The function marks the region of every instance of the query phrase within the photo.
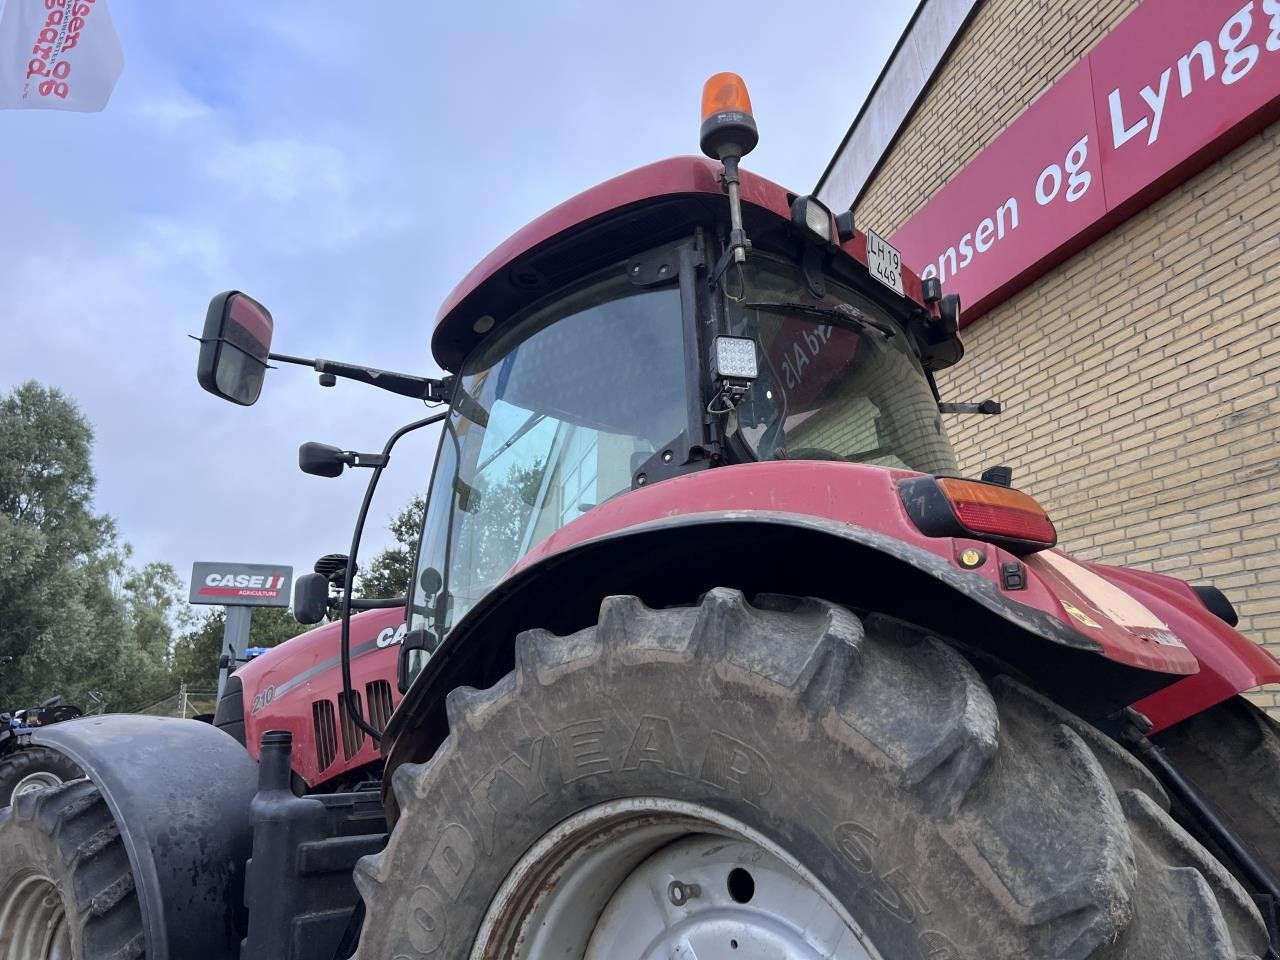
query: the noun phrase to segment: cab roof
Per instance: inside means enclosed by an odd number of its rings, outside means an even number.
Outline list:
[[[456,372],[467,354],[488,332],[525,305],[568,282],[645,249],[688,235],[696,226],[714,222],[727,208],[720,163],[703,157],[687,156],[662,160],[612,178],[565,201],[518,230],[474,267],[446,298],[439,311],[432,341],[433,356],[444,369]],[[741,169],[741,195],[749,237],[753,220],[790,221],[793,193],[765,178]],[[860,232],[841,246],[845,253],[866,265],[866,237]],[[920,281],[914,273],[902,271],[907,298],[922,304]]]

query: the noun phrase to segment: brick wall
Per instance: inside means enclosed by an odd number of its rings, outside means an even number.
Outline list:
[[[1006,411],[1001,417],[946,417],[963,471],[973,475],[994,462],[1013,465],[1016,485],[1041,498],[1058,524],[1064,548],[1085,559],[1137,566],[1220,586],[1238,606],[1242,630],[1280,655],[1280,251],[1280,198],[1272,192],[1280,126],[1275,124],[966,329],[967,359],[939,378],[944,399],[1000,398]],[[891,232],[1131,8],[1132,2],[1070,0],[1053,6],[1062,12],[1048,39],[1032,28],[1049,20],[1048,4],[1011,0],[987,0],[855,212],[858,221]],[[1280,688],[1261,691],[1253,698],[1280,715]]]
[[[965,35],[942,66],[902,134],[870,182],[855,210],[855,222],[887,237],[1073,65],[1137,4],[1137,0],[985,0],[971,21]]]

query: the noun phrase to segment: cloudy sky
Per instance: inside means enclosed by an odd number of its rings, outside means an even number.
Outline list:
[[[196,559],[288,563],[303,571],[322,553],[346,549],[366,474],[326,480],[298,473],[295,448],[306,439],[375,451],[394,427],[422,415],[422,406],[351,382],[326,391],[301,367],[274,371],[257,406],[239,409],[201,392],[194,379],[197,333],[211,294],[230,288],[247,290],[274,311],[277,350],[434,374],[428,343],[438,304],[470,267],[511,232],[556,203],[606,178],[665,156],[696,152],[700,85],[711,72],[733,69],[748,80],[762,139],[748,166],[799,191],[811,190],[908,20],[915,0],[697,3],[519,2],[197,3],[109,0],[127,59],[124,74],[103,114],[0,111],[0,394],[29,378],[60,388],[76,400],[96,430],[97,507],[115,516],[138,561],[169,560],[185,578]],[[396,461],[384,480],[361,555],[387,544],[384,521],[426,484],[433,445],[425,436]]]

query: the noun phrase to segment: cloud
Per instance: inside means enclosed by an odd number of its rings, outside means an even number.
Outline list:
[[[334,146],[282,139],[222,144],[214,149],[207,169],[214,179],[230,185],[248,197],[263,197],[276,204],[290,204],[302,197],[311,202],[343,203],[351,196],[350,174],[345,156]]]
[[[698,95],[707,74],[735,66],[747,76],[763,135],[751,167],[803,191],[816,180],[915,4],[908,0],[867,7],[833,0],[812,7],[804,22],[821,22],[835,52],[803,54],[792,9],[758,0],[727,9],[668,2],[637,9],[580,3],[442,5],[403,2],[377,5],[113,4],[128,65],[104,114],[5,113],[0,165],[0,393],[31,376],[75,396],[97,431],[98,508],[116,515],[140,562],[168,560],[185,576],[193,560],[287,561],[304,570],[321,553],[346,550],[365,475],[324,482],[296,471],[296,445],[309,438],[374,451],[393,428],[423,414],[420,405],[347,382],[325,391],[305,369],[272,371],[261,403],[248,410],[220,403],[195,386],[195,344],[209,298],[221,289],[245,289],[273,309],[278,349],[431,374],[428,341],[437,306],[467,270],[514,229],[590,184],[668,154],[696,152]],[[366,558],[389,539],[379,525],[428,482],[433,433],[415,438],[389,471],[371,516]],[[848,42],[855,35],[858,57],[838,56]]]
[[[169,133],[175,132],[212,117],[214,110],[210,105],[179,89],[172,89],[160,95],[141,100],[130,107],[133,116],[156,129]]]

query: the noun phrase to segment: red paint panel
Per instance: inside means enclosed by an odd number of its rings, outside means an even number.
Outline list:
[[[724,189],[720,179],[722,165],[707,158],[687,156],[667,159],[641,167],[597,185],[565,201],[520,229],[495,249],[470,271],[446,298],[437,314],[436,329],[475,291],[492,277],[511,266],[545,242],[609,212],[649,200],[685,194],[708,194],[723,198]],[[747,169],[740,169],[742,203],[756,206],[789,221],[791,216],[787,189]],[[867,264],[866,236],[858,232],[840,248],[863,265]],[[917,303],[923,303],[920,279],[912,270],[903,269],[904,295]]]
[[[897,231],[891,241],[924,276],[941,276],[945,291],[961,294],[965,325],[1280,116],[1280,0],[1145,0]],[[1014,227],[1009,203],[1017,203],[1018,225]],[[979,252],[978,232],[990,246]]]
[[[1092,565],[1094,571],[1132,594],[1164,620],[1185,643],[1200,663],[1200,671],[1138,702],[1135,707],[1151,719],[1156,733],[1205,710],[1235,695],[1267,683],[1280,683],[1280,664],[1271,654],[1210,613],[1186,583],[1171,577],[1136,570]]]
[[[293,769],[311,788],[378,759],[377,743],[365,736],[362,748],[349,759],[344,758],[340,732],[336,759],[322,771],[318,768],[312,709],[314,701],[327,699],[333,704],[335,719],[338,715],[338,699],[342,688],[340,667],[336,660],[340,652],[341,622],[332,622],[316,628],[280,644],[241,667],[236,674],[242,682],[245,711],[246,746],[251,756],[258,759],[262,734],[269,730],[288,730],[293,736]],[[399,642],[394,633],[404,620],[403,607],[357,613],[351,619],[350,643],[353,654],[351,665],[353,690],[358,693],[367,720],[366,684],[380,679],[391,683],[393,706],[401,700],[395,682]],[[376,641],[382,644],[361,655],[360,648]]]

